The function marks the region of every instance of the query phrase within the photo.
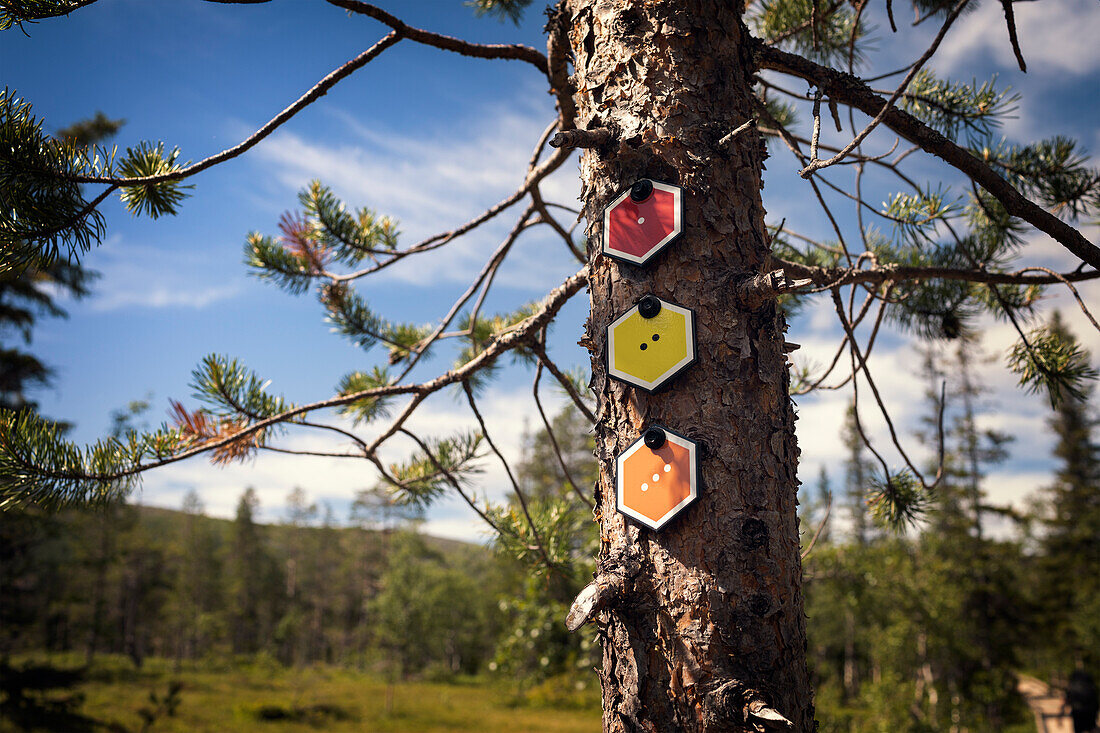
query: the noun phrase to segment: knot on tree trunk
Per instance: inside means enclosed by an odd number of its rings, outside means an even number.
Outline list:
[[[569,631],[575,631],[592,619],[602,610],[617,603],[625,594],[633,579],[641,571],[641,563],[635,556],[624,554],[616,554],[599,563],[595,578],[581,590],[572,605],[566,619],[566,626]]]
[[[737,298],[748,308],[755,309],[785,293],[814,283],[808,279],[791,280],[783,270],[775,270],[770,272],[747,276],[734,283],[734,290]]]
[[[703,709],[705,729],[721,729],[726,726],[734,725],[749,726],[756,731],[783,730],[794,730],[793,723],[771,707],[760,692],[735,679],[728,679],[713,684],[704,696],[705,702]]]
[[[604,145],[610,140],[611,134],[608,128],[596,128],[591,130],[583,130],[575,129],[562,131],[555,134],[548,143],[553,147],[558,148],[594,148]]]

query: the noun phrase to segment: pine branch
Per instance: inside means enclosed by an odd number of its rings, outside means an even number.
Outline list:
[[[1043,269],[1030,267],[1011,272],[986,271],[966,268],[900,266],[889,264],[862,269],[853,268],[820,267],[778,258],[773,256],[768,265],[780,267],[791,280],[806,279],[813,281],[813,285],[805,285],[783,292],[814,291],[855,284],[877,284],[889,282],[921,281],[938,279],[987,284],[1028,285],[1049,285],[1067,282],[1091,281],[1100,278],[1100,272],[1092,270],[1037,275],[1029,273]]]
[[[164,182],[122,186],[120,197],[129,212],[135,215],[142,213],[153,219],[166,215],[176,215],[180,203],[186,196],[185,190],[194,188],[169,180]],[[181,171],[185,167],[177,164],[178,148],[166,153],[163,143],[153,144],[142,142],[135,148],[128,148],[124,157],[118,164],[118,172],[127,179],[143,179]]]
[[[531,4],[532,0],[467,0],[466,5],[474,8],[477,16],[491,15],[495,16],[501,21],[510,20],[518,26],[524,11]]]
[[[548,62],[544,55],[531,47],[518,44],[477,44],[410,26],[391,14],[371,4],[357,0],[326,0],[331,4],[351,12],[368,16],[392,28],[396,34],[415,42],[453,52],[466,56],[487,59],[506,59],[521,60],[533,65],[545,74],[548,73]]]
[[[387,370],[376,367],[369,373],[357,371],[344,375],[337,388],[337,395],[346,395],[368,393],[376,389],[391,386],[392,382]],[[356,425],[372,421],[388,414],[388,402],[382,397],[366,397],[340,407],[340,413],[351,418]]]
[[[287,411],[293,407],[282,398],[270,395],[265,391],[270,382],[262,380],[254,373],[236,360],[223,355],[212,354],[205,357],[198,368],[192,372],[191,387],[195,398],[209,405],[212,414],[229,418],[241,417],[251,421],[263,420]]]
[[[891,529],[900,531],[914,525],[927,510],[931,502],[930,494],[921,488],[920,484],[908,470],[899,472],[888,472],[882,480],[877,478],[872,481],[873,492],[868,502],[875,518]]]
[[[60,439],[59,429],[30,412],[0,412],[0,510],[31,501],[50,503],[60,506],[108,498],[128,490],[143,472],[209,452],[227,449],[246,440],[257,443],[263,432],[322,409],[342,407],[366,400],[408,394],[415,399],[395,422],[363,452],[369,460],[383,442],[400,430],[413,409],[429,396],[446,387],[468,379],[479,370],[491,366],[503,353],[523,346],[531,334],[548,325],[563,305],[588,283],[587,265],[552,291],[530,318],[499,335],[470,362],[426,382],[415,384],[389,384],[302,405],[288,406],[281,412],[263,417],[267,398],[259,398],[258,418],[234,433],[215,436],[198,444],[189,444],[179,432],[165,428],[148,435],[129,434],[126,444],[115,440],[102,441],[84,451]],[[220,400],[236,394],[234,384],[250,389],[252,379],[239,370],[224,369],[238,377],[201,382],[200,393],[208,394],[211,386]],[[256,408],[250,401],[233,399],[235,407]]]
[[[0,241],[6,244],[0,262],[0,272],[57,259],[59,243],[67,243],[71,257],[86,251],[103,236],[103,220],[96,207],[116,189],[122,187],[122,199],[131,213],[143,212],[152,217],[174,213],[187,188],[175,182],[244,153],[339,82],[401,39],[394,31],[367,50],[328,75],[295,102],[238,145],[189,166],[176,165],[177,150],[166,154],[163,144],[143,144],[128,150],[115,172],[111,153],[93,148],[85,149],[46,137],[26,103],[12,98],[6,90],[0,94]],[[79,184],[105,184],[107,188],[89,203],[81,196]]]
[[[967,175],[997,199],[1008,213],[1025,221],[1051,236],[1080,259],[1095,268],[1100,270],[1100,248],[1086,240],[1081,233],[1026,198],[987,164],[911,115],[897,108],[884,106],[886,102],[857,77],[822,66],[802,57],[757,42],[755,50],[756,59],[761,67],[801,78],[819,86],[839,102],[852,106],[871,116],[883,113],[883,124],[898,134]]]
[[[1008,357],[1009,366],[1019,377],[1019,384],[1032,394],[1041,390],[1046,392],[1052,409],[1057,409],[1067,398],[1080,401],[1085,399],[1088,393],[1087,383],[1096,380],[1100,374],[1090,365],[1088,353],[1066,332],[1045,327],[1034,330],[1013,347]]]
[[[483,436],[475,433],[461,433],[451,438],[425,441],[403,428],[400,432],[411,438],[420,449],[420,453],[404,464],[392,464],[389,468],[388,480],[393,481],[393,487],[400,503],[423,509],[443,495],[448,483],[478,513],[483,514],[464,491],[462,479],[466,473],[481,471],[470,464],[479,457],[478,450]]]
[[[83,449],[63,438],[64,428],[58,424],[44,419],[32,410],[0,411],[0,513],[33,505],[47,511],[56,511],[71,506],[98,506],[125,496],[135,484],[143,460],[166,461],[186,444],[186,438],[179,432],[163,426],[157,431],[143,435],[131,431],[120,439],[107,438]]]
[[[30,266],[43,267],[58,259],[60,244],[68,245],[70,256],[87,250],[103,235],[104,219],[95,209],[110,191],[89,203],[83,196],[79,186],[65,177],[111,165],[112,155],[100,148],[77,145],[74,141],[52,138],[43,132],[43,122],[32,114],[30,104],[16,97],[6,89],[0,92],[0,245],[0,272],[25,269]]]
[[[793,2],[766,0],[749,19],[757,34],[763,41],[773,46],[786,47],[826,64],[836,63],[851,52],[851,37],[862,38],[866,33],[857,16],[843,2],[830,2],[818,8],[818,0],[797,0]],[[857,49],[853,54],[857,62],[862,59]]]
[[[0,0],[0,31],[6,30],[15,25],[22,27],[23,23],[30,22],[67,15],[75,10],[91,5],[98,0]]]
[[[388,34],[368,49],[331,72],[293,103],[247,138],[234,146],[191,165],[173,171],[138,177],[86,176],[71,176],[68,180],[78,183],[107,184],[122,186],[145,186],[180,180],[196,174],[225,161],[235,158],[253,147],[302,110],[327,93],[333,86],[365,65],[402,39],[401,35],[395,31]]]
[[[992,79],[979,86],[975,82],[970,84],[955,83],[937,78],[931,71],[923,70],[917,74],[901,97],[900,108],[912,114],[926,124],[950,139],[957,137],[963,127],[978,136],[988,136],[1001,118],[1015,110],[1014,104],[1019,100],[1019,95],[1010,96],[1005,92],[997,92]],[[883,93],[880,89],[874,92]]]

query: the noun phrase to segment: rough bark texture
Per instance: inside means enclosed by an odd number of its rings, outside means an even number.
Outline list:
[[[591,314],[584,343],[592,351],[593,387],[599,398],[596,433],[601,475],[596,491],[602,536],[600,569],[626,579],[624,585],[601,599],[595,619],[602,639],[604,724],[605,731],[670,731],[813,730],[812,696],[805,661],[805,634],[796,510],[796,445],[783,339],[785,324],[772,299],[749,306],[738,295],[743,278],[760,273],[769,252],[760,194],[765,145],[753,129],[721,146],[719,140],[750,118],[751,55],[738,4],[699,0],[567,0],[551,22],[567,29],[573,54],[578,129],[609,128],[610,142],[582,154],[582,196],[589,237]],[[659,533],[647,529],[615,511],[614,458],[651,423],[662,423],[702,444],[700,497]],[[699,360],[661,393],[650,395],[606,377],[605,326],[649,292],[697,312]],[[643,269],[601,256],[602,207],[641,176],[678,184],[685,188],[685,235]]]

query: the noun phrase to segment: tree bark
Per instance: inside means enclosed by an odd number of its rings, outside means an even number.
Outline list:
[[[573,55],[577,129],[608,128],[609,142],[586,150],[581,157],[582,201],[588,223],[591,313],[584,342],[592,354],[594,392],[599,396],[595,449],[602,472],[595,491],[602,538],[599,565],[604,591],[590,591],[580,615],[595,618],[603,646],[604,731],[683,731],[814,730],[812,694],[808,676],[796,505],[798,455],[784,349],[785,322],[773,299],[748,305],[737,286],[762,270],[769,250],[761,194],[765,145],[753,128],[719,143],[751,117],[752,58],[739,4],[703,0],[565,0],[550,21],[567,31]],[[608,378],[604,364],[606,326],[648,292],[696,311],[699,359],[667,389],[652,395]],[[652,423],[660,423],[700,443],[699,498],[658,533],[616,512],[614,459]],[[684,187],[684,235],[643,269],[601,256],[602,209],[621,191],[643,176]]]

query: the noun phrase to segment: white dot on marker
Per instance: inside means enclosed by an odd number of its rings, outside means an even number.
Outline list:
[[[663,469],[666,473],[671,471],[671,467],[672,468],[670,464],[665,464]]]
[[[644,483],[641,486],[641,490],[644,492],[648,490],[649,487],[648,484]]]
[[[638,219],[638,223],[639,225],[644,224],[645,220],[644,217],[639,217]]]
[[[660,480],[660,475],[658,474],[654,474],[652,478],[653,481],[656,482]]]

